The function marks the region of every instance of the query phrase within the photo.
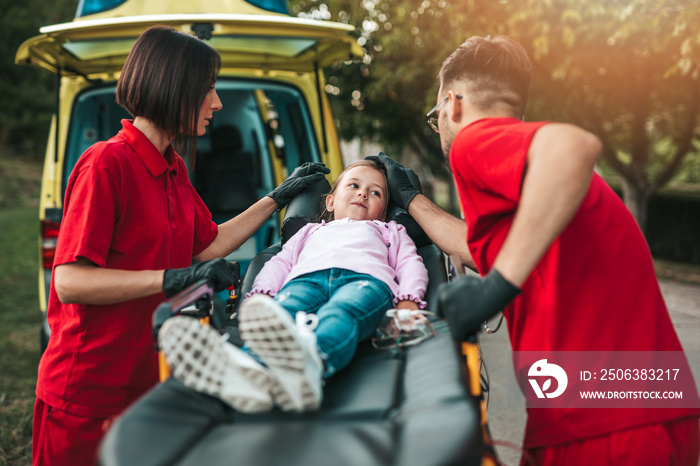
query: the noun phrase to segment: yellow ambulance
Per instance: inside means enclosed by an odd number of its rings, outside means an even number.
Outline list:
[[[41,193],[39,218],[41,222],[39,287],[40,305],[44,316],[41,337],[43,350],[50,334],[45,315],[54,252],[62,216],[63,197],[71,170],[82,153],[95,142],[108,139],[120,130],[120,119],[131,117],[114,100],[115,85],[126,57],[137,37],[148,27],[158,24],[167,25],[198,36],[220,52],[223,65],[216,86],[224,108],[217,113],[207,134],[199,138],[196,165],[188,175],[218,223],[235,216],[279,184],[293,168],[306,161],[323,161],[331,170],[332,180],[343,170],[338,137],[325,91],[323,68],[335,63],[360,59],[363,51],[351,34],[354,28],[346,24],[291,17],[285,0],[81,0],[73,22],[42,27],[39,35],[24,42],[17,51],[15,63],[39,68],[55,74],[57,84],[55,113],[48,138]],[[279,240],[279,218],[271,219],[229,259],[239,261],[243,269],[256,253]]]

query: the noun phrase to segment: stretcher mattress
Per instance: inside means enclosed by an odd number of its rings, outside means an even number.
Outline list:
[[[171,378],[151,390],[114,423],[104,440],[99,453],[99,464],[104,466],[213,465],[328,465],[347,466],[398,465],[415,466],[480,464],[483,449],[480,422],[479,400],[469,395],[462,373],[460,358],[449,333],[445,332],[416,346],[399,350],[376,351],[368,342],[362,343],[352,364],[326,382],[322,410],[314,413],[287,413],[279,411],[250,415],[240,414],[216,399],[193,391]]]

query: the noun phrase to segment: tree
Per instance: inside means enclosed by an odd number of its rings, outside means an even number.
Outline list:
[[[366,0],[362,2],[329,0],[323,4],[312,0],[291,1],[292,10],[313,15],[323,11],[327,18],[356,25],[367,54],[363,64],[329,70],[330,91],[337,94],[336,111],[341,123],[341,134],[377,138],[396,150],[407,145],[438,173],[445,174],[438,140],[425,126],[424,113],[435,104],[437,84],[436,75],[442,62],[456,46],[471,35],[504,34],[518,39],[528,50],[535,70],[526,118],[570,121],[592,131],[605,142],[603,160],[621,179],[624,200],[643,229],[646,221],[646,206],[650,195],[671,180],[698,141],[697,116],[699,108],[700,8],[684,0],[523,0],[518,2],[481,0]]]
[[[21,2],[6,0],[0,0],[0,9],[3,13],[0,23],[0,91],[0,147],[4,153],[9,147],[22,148],[28,156],[41,157],[54,105],[55,78],[48,73],[14,64],[14,57],[19,46],[26,40],[39,34],[39,27],[71,20],[77,5],[77,0],[61,0],[54,2],[46,2],[42,0],[28,0]]]
[[[440,22],[448,19],[444,7],[436,7],[430,1],[431,8],[415,7],[416,1],[398,0],[379,1],[329,0],[326,18],[354,25],[357,29],[357,37],[367,52],[362,63],[336,66],[327,71],[329,87],[334,97],[331,101],[338,119],[341,136],[345,139],[356,137],[379,139],[391,154],[399,154],[403,147],[409,147],[435,175],[448,179],[449,175],[438,137],[426,125],[425,114],[433,104],[438,86],[437,73],[446,54],[460,44],[456,38],[451,41],[431,40],[434,34],[439,34]],[[316,13],[317,18],[320,7],[319,2],[303,0],[290,2],[292,11]]]
[[[562,118],[585,127],[600,136],[604,143],[603,160],[620,178],[625,202],[641,227],[645,228],[647,204],[652,194],[671,180],[689,154],[694,151],[693,141],[698,139],[698,112],[700,108],[699,78],[700,48],[699,9],[687,2],[669,1],[609,1],[588,3],[582,8],[581,2],[563,1],[521,19],[515,29],[530,29],[526,32],[537,69],[535,92],[541,114],[559,114]]]

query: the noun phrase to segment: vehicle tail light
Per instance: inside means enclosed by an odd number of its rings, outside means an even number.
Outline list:
[[[48,220],[41,220],[41,243],[42,265],[44,269],[52,270],[60,224],[59,222]]]

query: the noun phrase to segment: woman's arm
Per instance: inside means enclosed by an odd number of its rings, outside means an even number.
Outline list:
[[[254,234],[277,209],[287,205],[292,198],[311,185],[322,180],[330,171],[323,163],[306,162],[294,170],[280,185],[245,211],[237,216],[219,226],[217,238],[207,248],[194,258],[199,261],[208,260],[220,257],[225,257],[237,249]]]
[[[257,231],[277,209],[278,205],[271,197],[265,196],[239,215],[218,226],[218,233],[214,241],[203,251],[193,258],[199,261],[209,260],[220,257],[225,257],[237,249]]]
[[[233,284],[234,276],[232,266],[222,258],[210,261],[201,262],[185,268],[162,270],[144,270],[140,271],[118,270],[99,267],[84,257],[78,256],[78,261],[57,266],[55,270],[55,279],[54,286],[61,301],[66,304],[75,303],[104,305],[128,301],[162,292],[168,297],[173,295],[199,280],[207,280],[213,287],[215,291],[220,291]]]
[[[79,257],[76,262],[56,266],[54,270],[54,286],[60,301],[66,304],[77,303],[99,305],[112,304],[153,295],[162,292],[164,270],[148,270],[138,271],[116,270],[99,267],[84,257]]]

